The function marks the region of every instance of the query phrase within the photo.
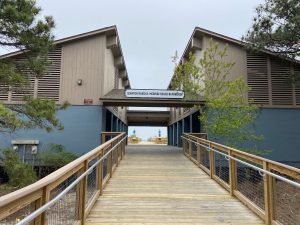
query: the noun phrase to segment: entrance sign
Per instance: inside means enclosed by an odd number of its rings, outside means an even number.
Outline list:
[[[183,91],[171,90],[159,90],[141,89],[129,89],[125,91],[125,96],[129,98],[155,98],[174,99],[183,99],[184,97],[184,93]]]

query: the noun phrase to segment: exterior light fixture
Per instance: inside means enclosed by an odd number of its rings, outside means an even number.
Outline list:
[[[34,155],[36,155],[38,150],[37,147],[38,146],[32,146],[31,150],[31,154]]]
[[[77,85],[80,86],[83,84],[83,80],[82,79],[78,79],[77,81]]]

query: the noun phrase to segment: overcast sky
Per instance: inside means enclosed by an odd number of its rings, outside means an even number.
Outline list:
[[[185,48],[190,37],[193,31],[196,26],[238,39],[242,37],[250,26],[254,13],[255,7],[263,0],[104,0],[83,0],[79,1],[69,0],[37,0],[38,4],[42,7],[44,15],[52,15],[56,22],[56,27],[55,31],[56,38],[61,38],[113,25],[117,26],[128,72],[132,88],[157,88],[166,89],[172,75],[173,66],[171,59],[177,49],[180,56]],[[145,138],[150,134],[149,131],[137,128],[137,134]]]
[[[171,58],[177,49],[180,55],[181,55],[196,25],[197,26],[238,39],[244,34],[251,25],[251,21],[254,15],[254,8],[262,1],[256,0],[104,0],[83,0],[79,1],[69,0],[39,0],[38,3],[42,8],[45,15],[52,15],[56,22],[55,36],[60,38],[85,32],[113,25],[117,26],[124,55],[132,88],[166,88],[169,83],[173,68]]]

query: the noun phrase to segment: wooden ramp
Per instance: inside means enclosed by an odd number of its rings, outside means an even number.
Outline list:
[[[128,146],[125,158],[122,161],[105,188],[103,194],[97,201],[86,220],[86,225],[109,225],[132,224],[136,225],[141,224],[184,224],[213,225],[236,225],[241,224],[245,225],[264,224],[262,220],[236,199],[232,197],[221,187],[206,174],[185,157],[180,149],[168,146],[137,146]]]

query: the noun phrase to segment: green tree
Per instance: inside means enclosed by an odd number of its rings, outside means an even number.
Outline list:
[[[36,173],[34,171],[31,166],[27,164],[21,163],[20,159],[17,153],[14,151],[10,149],[5,149],[1,152],[3,152],[4,158],[3,163],[4,169],[6,172],[9,178],[9,183],[11,186],[19,188],[24,187],[36,181],[37,179]]]
[[[205,106],[197,106],[200,111],[200,121],[203,126],[205,131],[209,134],[210,138],[223,142],[228,146],[241,148],[242,144],[248,141],[254,141],[261,140],[262,137],[255,134],[255,131],[251,127],[258,115],[258,108],[254,105],[249,103],[247,99],[248,88],[243,78],[239,77],[235,79],[230,79],[230,73],[235,63],[226,60],[228,45],[221,50],[217,43],[210,39],[210,45],[204,52],[198,63],[194,54],[190,54],[188,59],[178,65],[176,55],[173,60],[175,64],[174,76],[172,82],[172,88],[184,90],[188,99],[194,98],[199,99],[199,95],[203,97],[205,101]],[[255,151],[255,149],[242,148],[246,151]]]
[[[6,93],[10,90],[17,92],[23,92],[29,84],[29,77],[27,70],[35,77],[39,78],[45,74],[50,63],[47,56],[52,47],[54,37],[52,33],[54,26],[53,18],[49,16],[40,19],[41,8],[37,6],[35,0],[0,0],[0,48],[12,51],[19,50],[22,54],[22,61],[15,57],[0,57],[0,93]],[[55,100],[26,97],[23,99],[27,104],[18,105],[5,105],[0,102],[0,132],[12,132],[18,129],[35,128],[41,128],[50,131],[54,128],[63,129],[63,127],[55,115],[57,110],[67,108],[67,102],[60,106],[55,105]]]
[[[255,49],[267,49],[276,53],[277,53],[285,58],[295,59],[300,56],[300,0],[265,0],[264,3],[259,5],[256,9],[256,14],[254,18],[252,26],[249,30],[246,35],[243,39],[249,42],[249,46]]]

